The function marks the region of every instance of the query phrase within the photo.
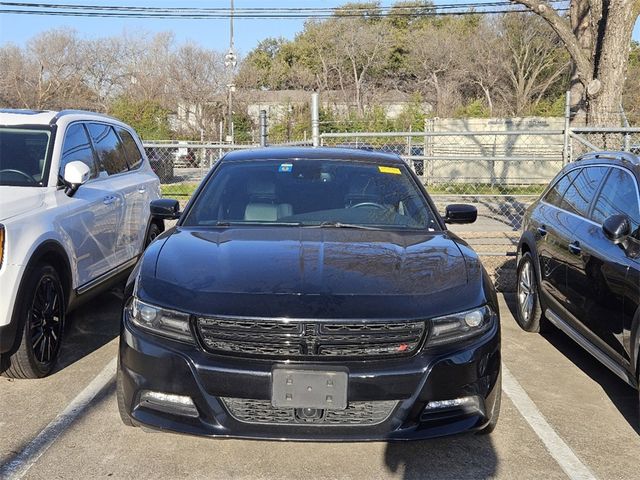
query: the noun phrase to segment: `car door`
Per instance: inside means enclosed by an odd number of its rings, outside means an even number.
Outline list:
[[[130,253],[135,256],[144,249],[150,211],[150,202],[152,198],[152,192],[158,190],[158,178],[149,168],[145,168],[143,155],[139,146],[131,133],[122,127],[116,126],[116,131],[122,143],[130,170],[128,174],[127,191],[125,197],[126,205],[125,228],[128,232],[130,243]]]
[[[536,240],[536,249],[538,256],[541,280],[540,284],[543,294],[562,306],[566,303],[566,264],[569,259],[569,253],[567,247],[570,236],[570,223],[571,215],[560,207],[565,192],[579,173],[579,168],[568,172],[559,178],[553,186],[531,212],[530,221],[530,227],[534,232]]]
[[[589,257],[586,256],[584,243],[589,240],[589,228],[592,224],[588,217],[590,206],[604,178],[608,172],[608,166],[588,166],[583,168],[565,192],[560,207],[571,214],[568,220],[568,228],[570,232],[570,237],[564,246],[568,253],[566,262],[567,268],[567,281],[565,289],[565,309],[571,315],[567,318],[575,324],[575,319],[580,319],[584,317],[587,306],[587,293],[591,288],[588,278],[585,274],[585,263]]]
[[[63,177],[65,166],[71,161],[81,161],[91,169],[91,179],[84,184],[69,198],[62,189],[57,192],[61,204],[67,205],[57,220],[73,249],[78,279],[78,286],[84,285],[110,270],[114,262],[117,225],[117,214],[110,189],[104,175],[100,175],[96,157],[84,125],[80,123],[74,123],[67,127],[64,135],[59,174]]]
[[[625,298],[634,287],[629,271],[636,267],[638,248],[631,243],[635,241],[633,236],[626,245],[612,243],[604,234],[602,225],[607,218],[616,214],[625,214],[629,219],[634,232],[640,225],[640,213],[636,180],[628,170],[617,166],[607,168],[607,174],[601,189],[593,197],[589,218],[574,233],[575,241],[580,243],[580,252],[576,256],[576,266],[568,276],[568,281],[574,283],[571,292],[572,305],[577,319],[589,333],[592,341],[611,356],[628,361],[629,357],[628,345],[625,345],[625,324],[629,325],[633,318],[631,313],[624,310]],[[631,318],[625,318],[625,314],[631,315]]]
[[[111,125],[104,123],[90,122],[87,126],[99,159],[101,169],[105,171],[108,176],[105,181],[114,199],[113,203],[117,214],[117,232],[115,246],[115,267],[125,263],[135,256],[132,252],[132,234],[126,221],[127,215],[127,203],[131,201],[130,197],[135,193],[135,185],[132,180],[127,174],[129,170],[122,144],[114,129]]]

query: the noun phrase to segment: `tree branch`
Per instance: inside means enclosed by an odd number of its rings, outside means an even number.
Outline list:
[[[566,49],[576,65],[579,79],[586,86],[592,79],[593,75],[591,61],[584,53],[576,37],[572,31],[571,27],[568,21],[560,16],[546,1],[538,0],[512,0],[515,2],[524,5],[533,12],[539,15],[545,20],[561,39]]]

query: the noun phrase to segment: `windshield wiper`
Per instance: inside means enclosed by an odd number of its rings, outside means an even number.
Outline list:
[[[243,226],[300,226],[303,225],[299,222],[271,222],[267,221],[263,222],[257,221],[218,221],[213,225],[220,227]]]
[[[325,221],[316,225],[304,225],[305,228],[321,228],[325,227],[332,228],[346,228],[366,230],[381,230],[381,228],[379,227],[368,226],[357,224],[338,222],[340,221]]]

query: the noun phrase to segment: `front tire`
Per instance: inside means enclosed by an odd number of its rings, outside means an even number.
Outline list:
[[[517,322],[522,329],[529,332],[542,332],[546,330],[546,319],[544,319],[542,309],[540,302],[539,290],[533,262],[533,258],[529,252],[525,252],[522,256],[517,269],[517,293],[516,298],[517,304],[516,315],[515,317]]]
[[[55,269],[50,265],[44,264],[36,267],[29,275],[26,281],[25,287],[17,299],[19,303],[19,319],[22,329],[19,334],[18,345],[15,352],[2,359],[2,374],[9,378],[32,379],[45,377],[53,370],[59,354],[64,329],[66,306],[64,291],[59,277]]]

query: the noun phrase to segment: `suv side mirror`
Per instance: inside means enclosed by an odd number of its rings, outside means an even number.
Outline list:
[[[621,243],[631,233],[631,226],[627,215],[617,214],[609,217],[604,221],[602,228],[606,237],[615,244]]]
[[[156,218],[166,220],[172,220],[180,218],[179,203],[177,200],[173,199],[165,198],[167,199],[160,199],[154,200],[150,203],[150,207],[151,215]]]
[[[63,179],[66,186],[65,193],[69,196],[73,196],[80,186],[88,181],[91,175],[90,168],[84,163],[80,161],[72,161],[65,165]]]
[[[446,207],[444,219],[445,223],[450,224],[469,224],[475,222],[477,218],[477,210],[475,206],[464,204],[451,204]]]

